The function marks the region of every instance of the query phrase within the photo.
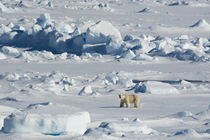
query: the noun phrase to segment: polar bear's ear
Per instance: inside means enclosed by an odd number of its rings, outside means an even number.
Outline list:
[[[119,98],[121,98],[121,95],[119,93]]]

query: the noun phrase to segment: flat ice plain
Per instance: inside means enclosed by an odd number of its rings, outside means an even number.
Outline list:
[[[199,139],[203,140],[210,139],[210,15],[210,0],[204,0],[84,0],[0,0],[0,140],[53,140],[66,140],[70,139],[77,140],[143,140],[147,139],[176,140],[195,140]],[[140,108],[120,108],[120,100],[117,94],[137,94],[141,97]]]

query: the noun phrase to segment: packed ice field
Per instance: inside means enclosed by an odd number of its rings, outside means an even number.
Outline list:
[[[7,140],[49,140],[65,140],[69,139],[78,140],[137,140],[154,139],[169,140],[210,139],[210,16],[210,0],[87,0],[0,0],[0,140]],[[120,108],[120,101],[119,94],[137,94],[140,98],[139,108],[134,108],[132,103],[130,108]]]

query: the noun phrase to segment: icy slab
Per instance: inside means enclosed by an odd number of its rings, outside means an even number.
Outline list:
[[[100,21],[95,24],[89,27],[86,32],[86,44],[98,44],[105,43],[107,44],[106,48],[106,52],[99,52],[102,54],[109,53],[107,54],[113,53],[119,49],[122,43],[122,38],[119,30],[113,26],[110,22],[106,21]]]
[[[0,104],[0,130],[3,126],[4,122],[4,118],[5,118],[10,114],[13,112],[19,112],[17,109],[6,106],[1,106]]]
[[[178,112],[174,114],[170,115],[169,116],[169,117],[178,118],[188,117],[192,117],[194,115],[190,112],[188,111],[184,111],[182,112]]]
[[[132,59],[136,56],[134,52],[131,50],[126,51],[125,53],[123,53],[121,57],[124,58],[128,59]]]
[[[85,96],[100,96],[100,93],[98,93],[92,90],[92,88],[89,84],[88,86],[83,87],[79,93],[78,95]]]
[[[4,119],[4,125],[2,129],[3,132],[8,133],[12,132],[21,133],[39,133],[49,135],[64,135],[64,134],[72,136],[76,136],[83,135],[86,130],[88,123],[90,123],[90,115],[87,111],[82,111],[78,108],[61,104],[56,104],[49,102],[44,102],[42,103],[35,103],[28,105],[28,107],[23,112],[19,113],[13,113]]]
[[[84,87],[83,87],[79,94],[80,95],[88,94],[92,94],[93,93],[92,88],[91,86],[86,86]]]
[[[67,134],[72,136],[76,136],[83,135],[86,130],[88,122],[89,124],[90,122],[90,116],[88,112],[77,112],[79,113],[67,114],[58,114],[54,115],[50,114],[36,114],[32,113],[24,114],[12,114],[10,115],[6,118],[4,120],[3,132],[8,133],[12,132],[23,133],[40,133],[48,135],[60,135]]]
[[[135,88],[134,88],[136,93],[139,92],[145,93],[156,94],[179,94],[178,90],[169,84],[168,83],[164,83],[155,81],[146,81],[148,82],[139,83],[141,84],[136,84]]]
[[[123,40],[122,39],[121,35],[118,29],[113,26],[110,22],[106,21],[100,21],[98,22],[87,29],[86,34],[86,43],[89,44],[93,44],[106,43],[110,42],[111,39]]]

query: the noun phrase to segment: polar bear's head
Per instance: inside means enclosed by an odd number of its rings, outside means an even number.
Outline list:
[[[124,95],[120,94],[119,97],[121,99],[125,99],[126,97],[126,95]]]

